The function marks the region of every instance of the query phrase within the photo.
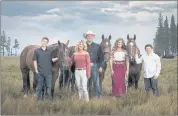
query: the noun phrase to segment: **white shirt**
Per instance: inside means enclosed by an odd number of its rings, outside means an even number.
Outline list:
[[[116,61],[125,61],[125,60],[127,53],[125,52],[114,52],[113,60]]]
[[[138,55],[136,55],[136,56],[135,60],[136,58],[136,63],[139,64],[142,62],[143,62],[144,66],[144,77],[147,78],[153,78],[151,77],[156,76],[158,77],[160,73],[161,67],[161,65],[160,58],[157,54],[153,53],[149,55],[144,55],[140,57],[142,58],[138,58]]]

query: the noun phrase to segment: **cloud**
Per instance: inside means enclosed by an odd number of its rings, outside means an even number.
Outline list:
[[[108,37],[110,33],[112,36],[112,45],[116,39],[122,36],[126,42],[126,35],[129,34],[132,36],[136,33],[139,48],[141,48],[141,52],[144,52],[144,45],[148,43],[152,43],[155,35],[157,24],[158,12],[162,10],[164,18],[167,15],[169,21],[172,14],[174,14],[176,22],[177,20],[177,10],[175,7],[175,2],[145,2],[127,1],[123,2],[117,1],[79,1],[73,1],[69,2],[61,1],[46,1],[42,3],[38,2],[10,2],[10,5],[6,3],[3,7],[2,24],[2,29],[6,31],[7,35],[13,38],[18,38],[20,43],[20,47],[21,51],[26,45],[32,44],[36,44],[40,45],[40,41],[43,36],[46,36],[50,38],[50,44],[55,43],[59,40],[65,43],[69,38],[71,41],[70,45],[75,45],[77,41],[83,39],[82,34],[88,30],[93,30],[97,34],[94,42],[101,43],[101,35],[104,34]]]
[[[61,12],[59,8],[53,8],[55,9],[51,9],[45,12],[49,13],[60,13]]]

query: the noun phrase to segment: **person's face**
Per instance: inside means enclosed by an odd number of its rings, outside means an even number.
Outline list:
[[[150,47],[146,47],[146,50],[147,54],[153,53],[152,52],[152,48]]]
[[[92,42],[94,37],[94,35],[90,34],[88,34],[87,37],[86,37],[88,42]]]
[[[48,43],[49,42],[45,39],[42,39],[41,43],[42,45],[42,47],[46,47]]]
[[[80,42],[78,46],[79,50],[83,50],[84,47],[82,42]]]
[[[119,42],[118,40],[118,48],[122,48],[123,43],[122,43],[121,39]]]

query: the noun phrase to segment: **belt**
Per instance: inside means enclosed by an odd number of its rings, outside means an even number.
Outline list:
[[[124,64],[126,62],[124,61],[113,61],[114,64]]]
[[[84,68],[77,68],[74,70],[87,70]]]

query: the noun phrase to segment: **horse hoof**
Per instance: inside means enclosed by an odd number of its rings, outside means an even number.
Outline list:
[[[28,96],[25,94],[24,97],[25,98]]]

